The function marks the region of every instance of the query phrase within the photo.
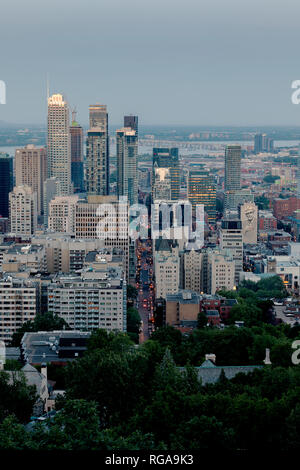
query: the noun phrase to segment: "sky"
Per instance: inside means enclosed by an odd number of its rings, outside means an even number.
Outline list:
[[[122,124],[123,114],[138,114],[140,123],[146,125],[240,125],[300,125],[300,105],[291,104],[292,82],[300,79],[300,0],[50,0],[2,0],[0,8],[0,79],[6,83],[6,104],[0,104],[0,121],[29,125],[46,123],[46,82],[48,73],[51,93],[63,93],[71,107],[77,106],[77,120],[85,126],[88,122],[88,105],[95,103],[108,104],[110,124]]]

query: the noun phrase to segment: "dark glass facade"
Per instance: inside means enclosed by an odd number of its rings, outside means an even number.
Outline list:
[[[0,216],[7,218],[9,217],[9,194],[13,188],[13,159],[7,155],[0,155]]]

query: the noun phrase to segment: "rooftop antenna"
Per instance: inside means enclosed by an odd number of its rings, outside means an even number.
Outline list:
[[[75,106],[72,110],[72,122],[76,122],[76,117],[77,111]]]

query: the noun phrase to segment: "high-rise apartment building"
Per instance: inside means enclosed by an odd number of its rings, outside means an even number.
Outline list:
[[[90,128],[88,132],[87,139],[86,177],[87,193],[94,195],[109,195],[109,145],[108,122],[108,115],[106,105],[95,104],[97,105],[89,105],[89,120]]]
[[[155,185],[155,168],[169,168],[171,176],[171,199],[175,200],[179,199],[180,193],[180,170],[179,163],[178,148],[153,148],[153,169],[152,184]]]
[[[175,294],[179,291],[180,271],[180,264],[179,257],[172,253],[168,253],[164,251],[159,251],[154,254],[154,266],[156,286],[156,298],[162,298],[166,299],[168,294]]]
[[[9,194],[13,188],[13,159],[8,155],[0,152],[0,216],[5,218],[9,218]]]
[[[209,223],[215,223],[216,219],[216,186],[214,178],[208,171],[202,170],[189,170],[188,177],[188,198],[191,203],[194,211],[196,206],[201,204],[204,205],[204,209],[207,214]]]
[[[9,276],[5,276],[0,282],[0,340],[1,340],[8,344],[11,340],[13,335],[25,322],[34,320],[37,313],[39,313],[38,288],[38,283],[31,280],[19,279]]]
[[[241,185],[241,145],[228,145],[225,149],[225,191],[239,190]]]
[[[203,275],[203,253],[199,250],[186,250],[183,254],[183,287],[188,290],[199,293],[203,292],[203,283],[202,279]]]
[[[118,196],[127,196],[129,205],[138,204],[138,173],[137,169],[138,149],[138,143],[136,131],[128,127],[127,128],[123,128],[116,131],[117,151],[117,180]]]
[[[107,135],[106,131],[100,128],[93,128],[88,131],[87,138],[87,146],[86,150],[87,154],[86,163],[86,187],[88,195],[99,195],[104,196],[109,194],[109,162],[107,156]]]
[[[225,254],[225,252],[212,252],[208,258],[208,278],[209,294],[215,295],[217,291],[223,289],[228,290],[232,290],[235,285],[235,262],[232,257],[230,253]]]
[[[72,123],[70,128],[71,142],[71,177],[74,190],[75,193],[84,191],[84,177],[83,154],[83,129],[76,120],[76,114],[74,110],[72,113]]]
[[[220,241],[220,246],[221,250],[227,250],[232,257],[235,263],[235,285],[238,285],[240,278],[240,274],[243,270],[243,233],[241,220],[235,219],[224,219],[221,224]]]
[[[49,208],[48,225],[49,229],[55,232],[60,232],[75,233],[75,214],[76,206],[78,199],[78,195],[73,195],[69,196],[58,196],[53,199],[49,204]]]
[[[27,145],[26,147],[15,150],[15,164],[16,186],[26,185],[31,187],[33,191],[37,194],[37,206],[38,214],[42,215],[44,209],[43,200],[44,181],[47,179],[47,154],[45,148],[39,148],[33,145]]]
[[[48,170],[48,177],[56,177],[60,182],[61,192],[64,196],[72,193],[71,173],[71,141],[70,136],[69,113],[68,105],[61,94],[54,94],[48,98],[48,141],[47,148]]]
[[[136,132],[136,136],[138,137],[138,116],[131,115],[128,115],[124,116],[124,126],[125,128],[129,127]]]
[[[35,232],[37,224],[37,198],[31,187],[24,185],[14,187],[13,191],[9,195],[9,205],[10,227],[10,231],[17,236],[26,236],[31,237]]]
[[[91,331],[99,328],[111,331],[126,331],[126,282],[123,278],[122,273],[115,268],[107,267],[104,264],[102,270],[88,269],[79,275],[58,275],[48,287],[48,307],[49,311],[63,318],[74,329]]]

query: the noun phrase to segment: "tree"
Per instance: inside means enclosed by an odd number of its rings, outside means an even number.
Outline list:
[[[22,422],[27,422],[32,414],[33,405],[37,398],[35,386],[27,386],[24,375],[21,371],[13,371],[10,376],[9,373],[5,371],[0,371],[0,422],[8,416],[13,414]]]
[[[207,317],[205,313],[203,311],[199,313],[197,319],[197,328],[201,329],[207,326]]]
[[[274,176],[270,174],[266,175],[263,179],[266,183],[268,183],[272,184],[279,179],[280,179],[280,177],[276,175]]]
[[[141,319],[139,313],[137,309],[131,307],[127,309],[127,332],[131,338],[132,339],[137,343],[138,343],[140,327],[141,323]]]
[[[129,284],[127,286],[127,298],[133,300],[135,300],[136,299],[138,295],[138,291],[137,288]]]

